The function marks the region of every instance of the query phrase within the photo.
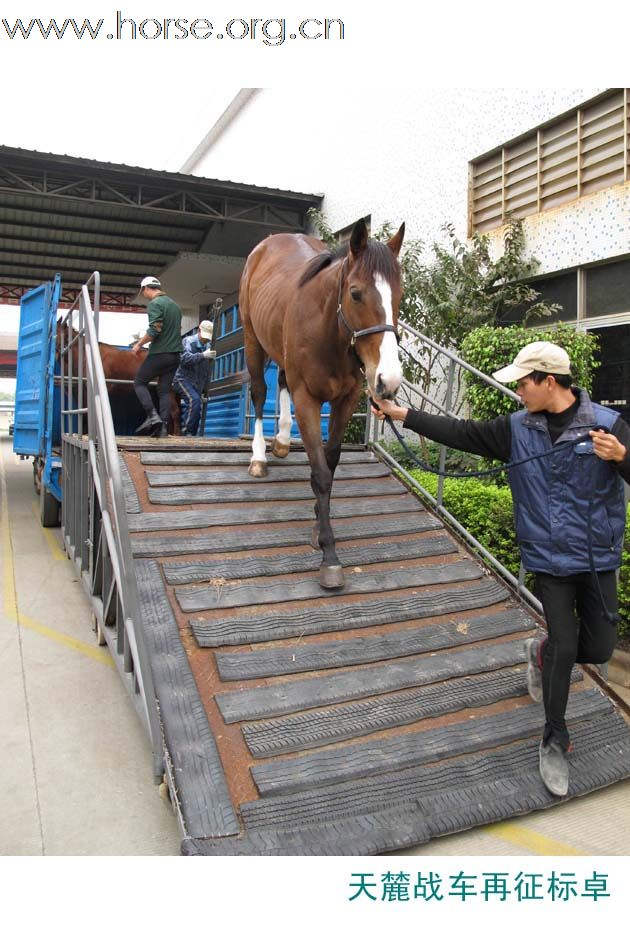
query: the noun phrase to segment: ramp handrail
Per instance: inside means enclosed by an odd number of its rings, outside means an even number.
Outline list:
[[[377,441],[378,420],[366,434],[367,444],[376,452],[405,479],[412,488],[418,491],[443,519],[459,532],[466,542],[485,558],[492,567],[515,589],[519,596],[538,612],[542,614],[542,606],[539,600],[524,585],[525,573],[521,565],[518,578],[505,568],[443,505],[443,490],[446,468],[446,447],[442,446],[440,450],[437,494],[435,497],[425,489],[394,459],[383,445]],[[403,379],[403,389],[428,403],[443,415],[456,419],[457,415],[452,410],[456,366],[468,372],[484,383],[498,390],[506,396],[518,402],[520,398],[512,391],[461,358],[454,352],[442,346],[403,321],[399,320],[398,324],[399,330],[438,352],[447,360],[447,380],[442,403],[415,384]]]
[[[64,498],[62,513],[64,540],[69,539],[75,558],[82,572],[92,573],[94,566],[94,534],[103,530],[107,544],[108,564],[113,572],[116,594],[116,605],[122,612],[117,620],[118,634],[124,633],[124,641],[117,639],[117,649],[125,651],[125,671],[133,673],[133,683],[139,696],[152,747],[155,773],[160,776],[163,765],[162,738],[151,665],[145,640],[131,548],[121,467],[108,394],[98,343],[98,311],[100,292],[100,273],[94,272],[84,285],[64,320],[66,341],[60,351],[62,386],[62,438],[64,449],[79,440],[83,451],[87,444],[86,478],[74,475],[74,482],[66,483],[66,463],[64,463]],[[95,609],[97,619],[106,622],[105,603]],[[66,489],[68,485],[75,490],[74,500],[66,501]],[[77,331],[72,326],[74,314],[78,314]],[[73,479],[73,466],[69,461],[67,473]],[[86,379],[86,383],[77,382],[76,377]],[[94,303],[89,299],[92,285]],[[76,355],[77,371],[72,369]],[[98,603],[93,595],[93,606]]]

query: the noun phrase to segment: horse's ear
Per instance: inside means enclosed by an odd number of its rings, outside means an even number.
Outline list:
[[[403,221],[398,231],[387,243],[387,244],[395,256],[398,257],[403,242],[405,231],[405,224]]]
[[[360,218],[354,225],[350,237],[350,249],[353,256],[356,257],[360,255],[366,248],[368,241],[368,230],[364,219]]]

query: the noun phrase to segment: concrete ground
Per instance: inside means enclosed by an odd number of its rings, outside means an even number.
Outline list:
[[[0,775],[3,803],[0,809],[0,855],[178,855],[180,839],[177,821],[153,784],[149,742],[105,648],[96,646],[90,609],[74,570],[63,552],[59,529],[41,529],[30,461],[21,462],[12,452],[12,443],[5,433],[0,437],[0,550],[2,571],[0,621],[0,747],[5,762]],[[630,781],[544,812],[441,839],[399,854],[422,856],[454,855],[630,855]]]

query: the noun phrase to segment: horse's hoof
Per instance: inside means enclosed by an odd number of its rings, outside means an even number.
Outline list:
[[[310,542],[311,546],[314,550],[320,550],[319,539],[319,535],[318,528],[315,524],[312,529]]]
[[[290,450],[290,445],[281,443],[277,438],[274,438],[271,448],[273,455],[279,458],[286,458]]]
[[[257,478],[261,478],[266,477],[268,473],[267,464],[266,462],[251,460],[248,471],[251,476]]]
[[[344,586],[344,580],[343,569],[341,565],[330,565],[326,566],[322,565],[320,568],[320,573],[319,582],[321,587],[328,589],[336,589]]]

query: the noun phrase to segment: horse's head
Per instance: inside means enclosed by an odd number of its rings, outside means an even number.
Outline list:
[[[386,243],[369,240],[365,220],[360,220],[353,226],[348,257],[344,263],[345,273],[342,277],[340,297],[340,318],[353,339],[359,358],[363,363],[369,388],[380,399],[393,399],[402,381],[402,373],[398,352],[397,328],[398,312],[402,292],[400,267],[397,259],[404,239],[404,222],[397,233]]]
[[[55,343],[55,355],[56,359],[60,359],[62,351],[68,347],[69,340],[76,338],[78,334],[74,327],[70,327],[71,335],[69,339],[68,334],[68,315],[62,315],[57,318],[56,324]],[[77,357],[75,346],[73,357]]]
[[[56,322],[55,351],[56,360],[60,358],[62,349],[65,343],[63,317],[59,316]]]

